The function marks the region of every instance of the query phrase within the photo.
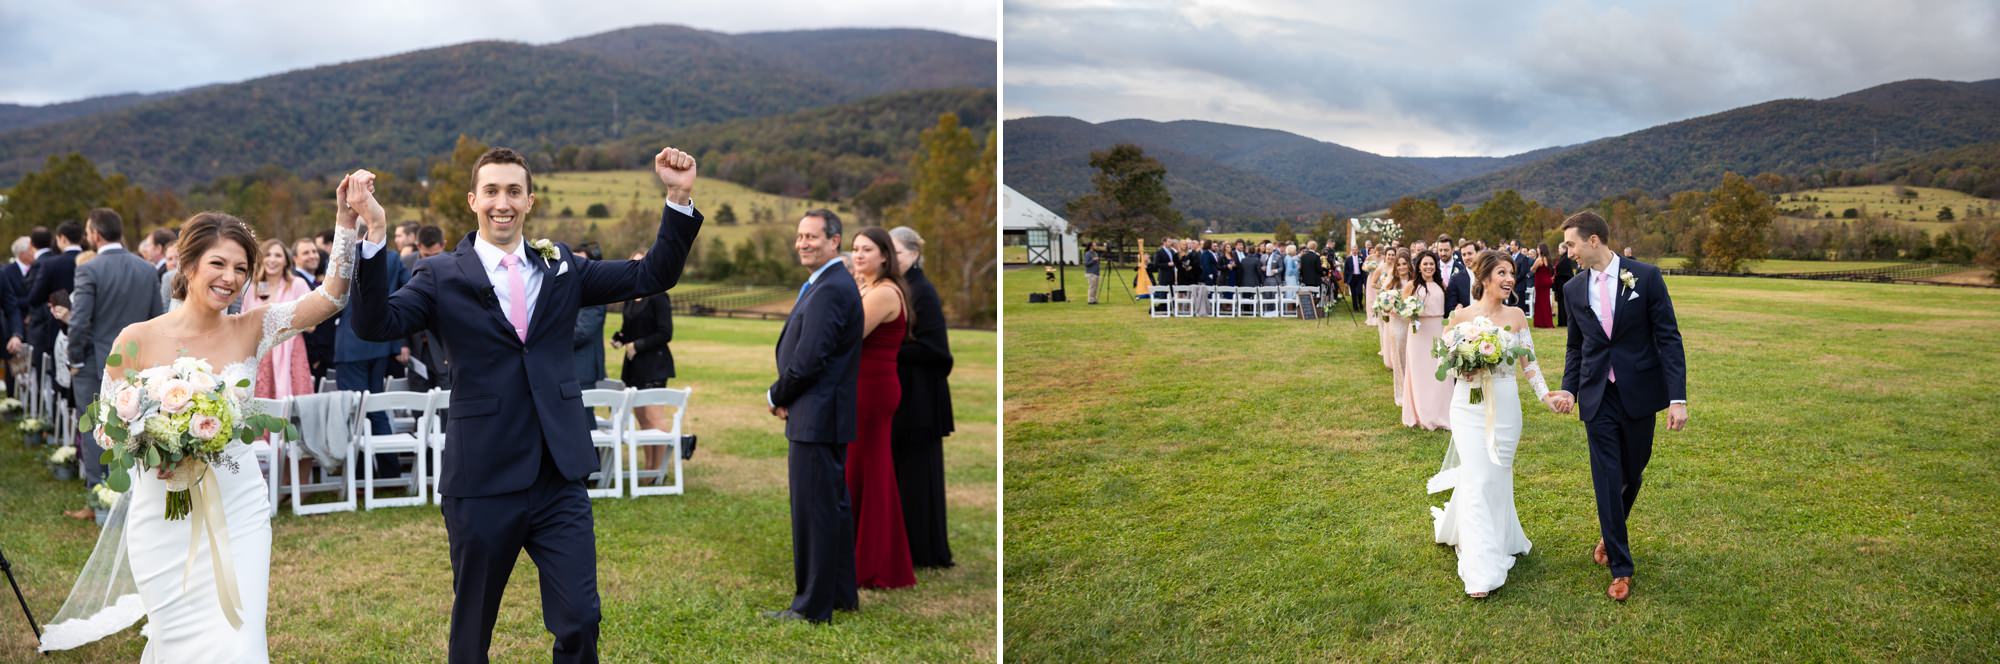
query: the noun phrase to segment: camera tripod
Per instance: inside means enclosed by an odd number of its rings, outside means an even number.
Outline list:
[[[5,556],[4,548],[0,548],[0,573],[4,573],[31,628],[38,642],[41,636],[38,624],[29,608],[12,572],[12,565]]]

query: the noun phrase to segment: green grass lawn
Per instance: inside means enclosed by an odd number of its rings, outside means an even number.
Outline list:
[[[670,385],[693,388],[687,426],[700,437],[700,449],[687,467],[688,495],[594,500],[602,613],[601,654],[605,662],[706,661],[991,661],[995,657],[996,561],[995,335],[952,330],[957,366],[951,378],[959,430],[945,445],[955,569],[919,572],[917,587],[890,592],[862,591],[862,610],[825,627],[771,623],[757,613],[785,607],[792,593],[792,560],[782,423],[767,414],[762,394],[772,378],[772,347],[781,325],[772,322],[681,317],[673,347],[680,374]],[[284,512],[274,522],[268,642],[276,662],[435,662],[444,659],[451,598],[447,538],[435,506],[303,517]],[[35,457],[9,425],[0,438],[0,540],[39,619],[55,614],[98,534],[93,526],[61,517],[59,511],[81,505],[82,483],[53,481]],[[542,626],[535,568],[523,554],[508,587],[491,650],[495,662],[546,661],[550,641]],[[11,596],[0,613],[0,662],[136,662],[144,645],[136,627],[84,648],[40,659]],[[606,334],[620,326],[614,315]]]
[[[1450,434],[1402,428],[1372,328],[1334,321],[1148,319],[1142,305],[1025,304],[1037,274],[1006,273],[1006,655],[1016,661],[1196,661],[1236,657],[1270,661],[1697,661],[1990,660],[2000,639],[2000,586],[1991,581],[2000,553],[2000,440],[1992,424],[2000,415],[2000,348],[1988,342],[2000,321],[2000,292],[1979,289],[1718,278],[1671,279],[1689,356],[1692,423],[1686,432],[1660,431],[1631,527],[1639,573],[1632,600],[1617,605],[1603,596],[1609,576],[1588,557],[1597,535],[1583,427],[1529,401],[1515,480],[1520,517],[1534,545],[1492,599],[1466,599],[1451,550],[1433,543],[1425,480],[1439,468]],[[1553,384],[1562,372],[1563,335],[1550,329],[1535,336]]]
[[[1925,187],[1905,187],[1918,195],[1913,198],[1901,198],[1895,194],[1893,184],[1806,190],[1782,195],[1777,205],[1781,214],[1800,215],[1807,206],[1817,206],[1818,212],[1813,218],[1823,218],[1826,211],[1841,219],[1844,209],[1867,207],[1870,213],[1877,216],[1887,213],[1891,219],[1908,222],[1933,222],[1932,226],[1918,225],[1919,228],[1941,228],[1936,224],[1940,207],[1951,207],[1957,219],[1967,218],[1970,207],[1985,210],[1990,214],[2000,212],[2000,201],[1976,197],[1966,193],[1945,189]]]
[[[592,203],[604,203],[609,209],[611,217],[598,221],[603,224],[616,224],[633,205],[636,196],[637,206],[657,215],[662,199],[657,177],[651,170],[633,170],[558,173],[538,177],[538,186],[547,190],[537,194],[537,209],[543,218],[556,219],[565,207],[570,208],[577,219],[582,219]],[[711,220],[724,204],[730,205],[740,222],[732,226],[710,223],[703,226],[701,241],[705,243],[712,237],[720,237],[731,247],[756,229],[753,211],[760,208],[770,211],[771,217],[767,224],[782,226],[788,239],[796,223],[806,210],[829,207],[840,213],[847,212],[836,203],[768,194],[731,182],[708,178],[697,183],[695,197],[700,208]]]
[[[1907,261],[1826,261],[1765,259],[1746,261],[1745,266],[1746,272],[1772,274],[1851,271],[1873,269],[1907,264]],[[1680,268],[1685,262],[1685,257],[1669,256],[1658,259],[1656,265],[1665,268]]]

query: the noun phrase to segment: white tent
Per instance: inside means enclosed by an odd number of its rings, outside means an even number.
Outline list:
[[[1002,219],[1003,243],[1009,245],[1026,245],[1030,229],[1048,231],[1050,245],[1061,244],[1049,247],[1064,263],[1074,265],[1080,261],[1080,248],[1076,233],[1065,219],[1010,187],[1003,186],[1002,209]],[[1032,262],[1044,262],[1037,257]]]

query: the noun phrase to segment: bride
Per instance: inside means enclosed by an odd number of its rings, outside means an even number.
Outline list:
[[[1481,405],[1471,404],[1471,384],[1461,381],[1454,385],[1449,417],[1453,437],[1441,471],[1428,482],[1430,494],[1452,489],[1452,498],[1443,509],[1432,507],[1435,542],[1456,547],[1459,573],[1468,596],[1481,599],[1504,584],[1515,555],[1528,553],[1532,546],[1522,528],[1513,501],[1512,462],[1522,429],[1522,412],[1512,365],[1495,366]],[[1522,310],[1502,304],[1516,281],[1512,262],[1500,251],[1478,253],[1471,263],[1473,304],[1455,309],[1447,327],[1483,317],[1517,338],[1526,348],[1533,348],[1530,326]],[[1519,373],[1527,378],[1538,398],[1557,411],[1566,393],[1550,393],[1535,360],[1525,357],[1518,364]],[[1494,410],[1489,418],[1487,404]]]
[[[147,616],[143,662],[267,662],[265,630],[271,535],[266,484],[247,445],[232,440],[223,453],[238,463],[215,467],[225,523],[214,538],[195,532],[190,520],[165,520],[164,503],[171,469],[143,472],[134,468],[131,489],[120,498],[71,594],[43,635],[40,651],[71,649],[110,636]],[[359,216],[364,218],[376,236],[384,226],[383,208],[373,199],[373,174],[359,170],[343,179],[338,189],[337,225],[326,282],[309,297],[231,315],[224,313],[256,274],[259,254],[253,231],[241,220],[221,212],[203,212],[188,220],[174,249],[180,266],[171,291],[184,305],[160,317],[126,327],[113,346],[128,355],[120,367],[106,367],[106,385],[133,370],[168,365],[183,357],[207,361],[228,384],[256,378],[260,358],[271,348],[337,314],[346,304]],[[233,398],[247,400],[253,389],[232,391]]]

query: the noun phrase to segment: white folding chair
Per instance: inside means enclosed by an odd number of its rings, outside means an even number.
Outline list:
[[[330,377],[320,378],[317,383],[316,388],[316,393],[325,393],[337,391],[336,381]]]
[[[270,506],[269,514],[273,517],[277,514],[281,468],[285,443],[283,430],[270,432],[252,441],[250,445],[254,456],[266,472],[268,501]],[[290,417],[290,399],[253,398],[251,402],[252,412],[276,417],[288,422]]]
[[[293,513],[300,516],[315,514],[355,510],[355,464],[367,462],[355,456],[355,438],[351,436],[348,440],[341,442],[346,448],[347,465],[340,474],[337,481],[329,479],[330,472],[324,459],[315,464],[321,474],[319,482],[308,482],[303,479],[299,462],[305,455],[294,443],[285,456],[292,481],[289,486]],[[343,392],[333,391],[342,396],[351,431],[358,432],[366,422],[365,414],[361,410],[367,394],[353,391]],[[321,492],[333,489],[340,500],[308,505],[303,501],[302,492]]]
[[[1281,312],[1281,288],[1276,286],[1265,286],[1260,289],[1258,304],[1258,317],[1278,317]]]
[[[38,407],[35,414],[36,417],[45,421],[53,419],[56,396],[56,385],[53,374],[50,356],[42,356],[39,365],[42,378],[38,389],[39,393]]]
[[[1149,301],[1151,309],[1151,318],[1168,318],[1172,316],[1171,295],[1171,290],[1169,286],[1154,285],[1151,291]]]
[[[1291,318],[1300,317],[1299,287],[1283,287],[1280,298],[1280,317]]]
[[[632,497],[648,495],[678,495],[683,493],[683,466],[681,462],[681,443],[683,419],[692,388],[652,388],[632,391],[627,401],[623,435],[626,446],[625,455],[630,465],[627,479]],[[639,448],[643,446],[667,446],[666,464],[672,467],[673,484],[658,486],[642,486],[641,479],[648,476],[664,478],[666,468],[648,470],[639,468],[643,458]],[[670,429],[663,431],[656,429],[638,430],[635,413],[639,407],[667,406],[672,409]]]
[[[361,479],[357,490],[362,493],[362,509],[370,511],[379,507],[419,506],[429,502],[425,479],[428,473],[428,458],[421,434],[428,431],[430,424],[429,410],[432,394],[403,391],[366,394],[357,426],[369,427],[367,415],[374,412],[413,410],[421,412],[413,432],[381,434],[365,433],[357,436],[358,445],[350,460],[350,464],[361,464]],[[407,474],[396,480],[376,480],[373,460],[376,454],[410,454],[416,457],[413,474]],[[383,483],[408,486],[412,495],[399,498],[377,498],[374,491]]]
[[[1193,317],[1195,313],[1194,300],[1194,286],[1173,286],[1172,291],[1173,317]]]
[[[623,477],[624,459],[622,442],[626,424],[631,418],[626,405],[632,390],[589,389],[582,392],[583,405],[591,409],[594,417],[595,409],[601,407],[608,409],[609,418],[602,418],[605,422],[594,426],[591,432],[592,443],[600,455],[600,470],[587,480],[587,484],[599,487],[586,490],[590,498],[622,497],[624,486]],[[604,465],[602,453],[608,448],[610,454],[610,465]]]
[[[1212,286],[1210,290],[1210,313],[1215,317],[1233,317],[1234,313],[1233,306],[1234,288],[1227,286]]]
[[[434,388],[430,390],[431,402],[432,425],[421,434],[430,459],[428,473],[425,482],[430,486],[429,493],[431,502],[441,504],[442,495],[436,489],[441,480],[443,465],[442,455],[446,445],[446,428],[448,421],[445,416],[450,404],[451,391]]]

